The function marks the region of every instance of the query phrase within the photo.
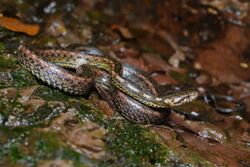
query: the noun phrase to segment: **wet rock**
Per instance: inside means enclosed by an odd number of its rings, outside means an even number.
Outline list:
[[[53,121],[50,126],[52,129],[57,131],[61,134],[63,135],[64,139],[72,148],[78,152],[80,152],[86,154],[89,158],[100,159],[105,155],[104,147],[105,145],[104,140],[105,142],[105,137],[106,133],[105,129],[101,128],[99,125],[89,121],[81,122],[79,122],[77,118],[73,115],[70,113],[61,113],[59,117],[54,120]]]

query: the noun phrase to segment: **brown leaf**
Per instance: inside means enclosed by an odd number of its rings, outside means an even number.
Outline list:
[[[118,25],[115,24],[111,26],[111,29],[115,31],[117,31],[121,34],[123,38],[128,39],[132,39],[133,37],[132,33],[130,32],[128,28]]]
[[[0,16],[0,26],[1,26],[9,30],[17,32],[21,32],[31,36],[37,35],[40,29],[40,26],[36,24],[29,24],[22,22],[19,20],[15,18],[6,17],[2,16],[1,18]]]

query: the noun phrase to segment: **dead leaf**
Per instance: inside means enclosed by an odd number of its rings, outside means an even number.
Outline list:
[[[132,34],[129,30],[128,28],[118,25],[115,24],[111,26],[111,29],[115,31],[118,31],[122,36],[122,37],[126,39],[130,39],[134,38]]]
[[[22,22],[19,20],[15,18],[6,17],[2,16],[1,18],[0,16],[0,26],[1,26],[9,30],[16,32],[21,32],[31,36],[33,36],[37,35],[40,30],[40,26],[36,24],[29,24]]]

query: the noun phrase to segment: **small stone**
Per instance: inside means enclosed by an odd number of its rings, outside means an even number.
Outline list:
[[[211,84],[212,80],[211,79],[208,75],[204,74],[201,74],[200,76],[196,78],[196,82],[200,85],[206,85]]]

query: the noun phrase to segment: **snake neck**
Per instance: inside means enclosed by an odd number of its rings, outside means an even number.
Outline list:
[[[151,107],[158,108],[168,108],[167,104],[166,106],[162,98],[160,98],[150,93],[144,93],[146,92],[142,90],[141,87],[134,84],[130,84],[132,83],[124,79],[118,75],[114,75],[114,73],[112,77],[111,76],[112,82],[119,90],[120,90],[131,97],[144,104]]]
[[[195,100],[196,98],[197,100],[198,95],[199,95],[197,91],[181,91],[183,92],[179,92],[169,95],[165,96],[163,99],[164,103],[170,107],[179,106],[184,104],[189,103]]]

